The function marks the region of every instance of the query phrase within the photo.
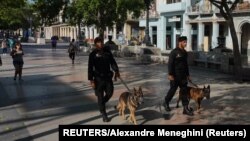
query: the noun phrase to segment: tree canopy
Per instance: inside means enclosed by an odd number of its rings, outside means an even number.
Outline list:
[[[27,0],[0,0],[0,28],[3,29],[13,29],[13,30],[17,29],[22,26],[23,17],[22,14],[23,10],[22,9],[24,5],[25,7],[26,1]]]
[[[146,6],[144,6],[144,1],[142,0],[75,0],[69,7],[65,14],[66,15],[65,17],[69,18],[71,23],[77,23],[77,21],[81,21],[83,24],[88,26],[95,25],[98,29],[100,33],[101,37],[106,27],[111,27],[115,24],[123,24],[127,19],[127,15],[130,11],[134,17],[139,17],[142,9]]]
[[[65,0],[33,0],[34,2],[34,7],[37,12],[37,13],[40,17],[42,24],[49,25],[53,23],[55,18],[56,17],[58,16],[60,11],[62,10],[64,5],[65,5],[67,1]]]

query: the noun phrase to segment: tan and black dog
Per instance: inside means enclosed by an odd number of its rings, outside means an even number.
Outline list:
[[[138,90],[135,88],[134,88],[133,92],[129,93],[131,92],[124,92],[120,95],[119,100],[119,102],[117,106],[115,106],[115,110],[116,108],[119,112],[119,114],[125,121],[125,112],[124,114],[126,107],[128,108],[130,112],[130,116],[129,116],[128,120],[136,125],[137,124],[135,116],[135,112],[138,106],[143,103],[143,93],[141,87],[139,87]]]
[[[200,88],[188,87],[188,98],[189,100],[192,99],[196,102],[197,106],[197,111],[199,112],[201,106],[201,102],[205,96],[207,98],[205,99],[210,99],[210,86],[209,84],[206,88],[204,85],[204,88]],[[181,94],[179,91],[179,96],[178,98],[176,107],[178,108],[179,107],[179,103]]]

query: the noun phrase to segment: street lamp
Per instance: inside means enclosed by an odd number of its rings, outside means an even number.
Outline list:
[[[150,39],[149,32],[149,12],[151,1],[152,0],[144,0],[144,1],[146,8],[146,26],[145,33],[144,42],[146,45],[147,46],[152,46]]]

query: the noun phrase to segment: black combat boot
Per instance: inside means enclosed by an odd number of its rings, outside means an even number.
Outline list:
[[[169,103],[168,102],[164,102],[163,105],[165,109],[167,112],[171,111],[170,106],[169,108]]]
[[[109,119],[106,112],[102,112],[101,115],[102,113],[103,122],[109,122]]]
[[[189,107],[188,106],[184,106],[183,110],[183,114],[190,115],[188,116],[193,116],[193,111],[190,111]]]
[[[192,112],[195,110],[193,108],[188,106],[188,110]]]

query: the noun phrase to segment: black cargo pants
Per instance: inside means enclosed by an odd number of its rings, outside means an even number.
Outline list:
[[[106,113],[106,110],[105,103],[108,102],[111,97],[112,97],[114,89],[112,78],[113,77],[109,78],[104,78],[96,77],[94,81],[95,81],[95,86],[96,84],[95,91],[95,95],[96,95],[98,99],[98,103],[99,109],[101,113]]]

